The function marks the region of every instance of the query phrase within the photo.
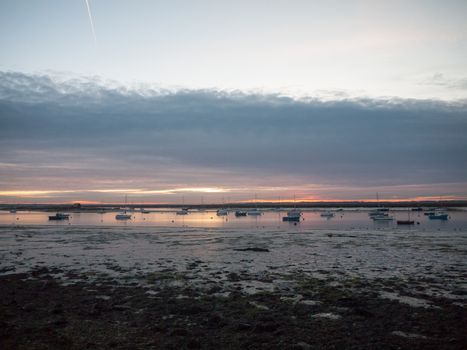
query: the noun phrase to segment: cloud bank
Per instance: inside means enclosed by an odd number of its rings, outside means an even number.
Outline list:
[[[157,191],[180,188],[219,188],[239,199],[252,198],[254,192],[263,193],[263,197],[282,195],[298,192],[305,196],[328,199],[349,199],[370,198],[377,189],[395,197],[449,195],[467,197],[467,101],[450,102],[427,100],[408,100],[398,99],[376,100],[366,98],[330,101],[309,98],[300,100],[278,95],[266,95],[210,90],[170,90],[146,88],[130,89],[116,85],[109,87],[96,78],[58,81],[46,75],[30,75],[14,72],[0,72],[0,186],[3,191],[36,190],[75,190],[74,197],[64,193],[62,199],[88,199],[109,200],[120,194],[118,189],[136,189],[156,197]],[[89,192],[109,189],[110,192]]]

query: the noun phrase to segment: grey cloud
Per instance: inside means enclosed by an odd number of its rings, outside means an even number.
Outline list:
[[[58,83],[49,77],[3,71],[0,75],[0,162],[46,163],[56,155],[67,151],[68,157],[58,157],[52,164],[75,163],[84,167],[79,174],[72,168],[55,172],[55,177],[83,176],[95,173],[102,178],[131,178],[147,181],[151,174],[159,179],[166,175],[174,182],[216,183],[242,181],[258,184],[258,179],[274,183],[275,178],[292,177],[303,183],[332,183],[380,186],[419,183],[457,182],[467,180],[467,102],[446,103],[441,101],[392,99],[384,100],[360,99],[325,102],[317,99],[299,100],[277,95],[252,95],[243,93],[208,90],[183,90],[173,91],[158,89],[132,90],[121,87],[107,88],[98,79],[76,80]],[[41,156],[31,159],[18,152],[30,150],[42,151]],[[178,170],[170,174],[169,168]],[[9,177],[15,172],[9,169]]]
[[[430,78],[425,81],[424,80],[424,84],[441,86],[444,87],[451,89],[467,90],[467,79],[466,77],[460,78],[455,78],[447,77],[442,73],[437,72],[439,73],[436,73]]]

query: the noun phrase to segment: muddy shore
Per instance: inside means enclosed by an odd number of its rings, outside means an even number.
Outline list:
[[[4,275],[0,277],[0,348],[5,349],[144,349],[152,348],[183,349],[349,349],[465,349],[467,345],[466,331],[467,315],[464,307],[451,299],[426,297],[426,305],[413,305],[419,298],[404,294],[402,281],[386,280],[371,284],[359,278],[338,282],[331,279],[318,279],[303,275],[290,276],[292,288],[277,289],[249,295],[238,291],[222,294],[222,288],[214,283],[207,291],[189,287],[190,276],[171,271],[140,276],[140,281],[121,283],[110,277],[96,276],[76,275],[55,269],[40,268],[29,273]],[[69,280],[80,281],[75,283],[63,283],[55,278],[57,274],[64,274]],[[381,293],[403,295],[406,299],[381,298]],[[239,282],[248,276],[230,275],[228,279]]]
[[[0,349],[467,349],[467,295],[466,236],[464,231],[387,230],[383,231],[339,230],[313,230],[302,232],[244,230],[240,229],[171,228],[5,227],[0,228]]]

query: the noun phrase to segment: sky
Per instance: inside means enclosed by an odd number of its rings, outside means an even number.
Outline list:
[[[383,199],[442,199],[467,198],[467,1],[303,1],[241,0],[159,1],[89,0],[90,14],[84,0],[0,1],[0,202],[118,202],[126,195],[134,202],[191,203],[254,200],[275,200],[295,197],[305,200],[353,200],[374,199],[377,191]]]

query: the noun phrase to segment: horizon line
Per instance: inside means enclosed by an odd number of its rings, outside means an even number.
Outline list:
[[[112,205],[119,206],[125,206],[132,207],[144,205],[167,206],[191,206],[195,207],[212,206],[250,205],[274,205],[276,206],[282,204],[286,205],[303,204],[307,205],[330,204],[376,204],[374,203],[382,204],[435,203],[463,203],[467,204],[467,198],[457,198],[441,199],[427,198],[425,199],[396,199],[380,200],[372,199],[350,200],[287,200],[253,201],[249,200],[241,201],[231,201],[223,203],[216,202],[196,203],[184,203],[162,202],[136,202],[132,203],[116,202],[79,201],[53,202],[46,202],[42,203],[34,202],[14,203],[0,202],[0,206],[17,206],[36,206],[59,205],[65,205],[96,206],[101,205],[108,206]]]

